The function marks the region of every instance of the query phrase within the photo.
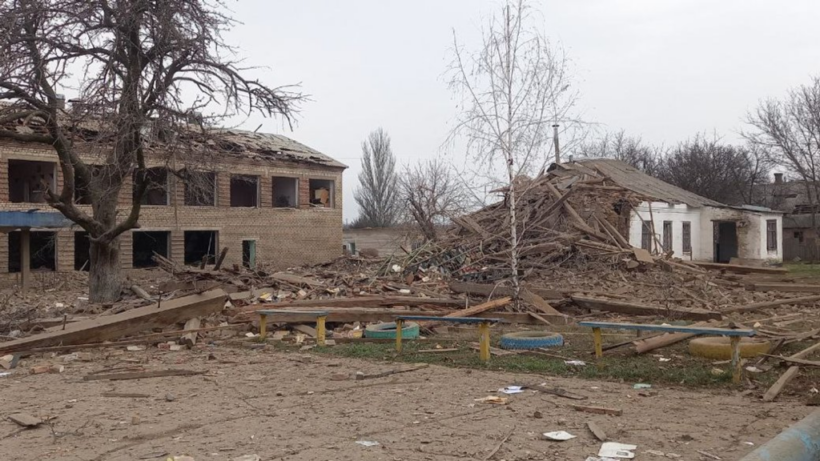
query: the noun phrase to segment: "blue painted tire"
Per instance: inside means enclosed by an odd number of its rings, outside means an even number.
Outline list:
[[[372,324],[367,326],[364,332],[364,336],[367,338],[382,339],[396,339],[396,323],[392,322],[386,323]],[[402,329],[402,339],[417,339],[419,336],[419,326],[417,323],[409,322],[404,322],[404,325]]]
[[[522,331],[502,335],[500,341],[500,347],[504,349],[516,349],[521,350],[563,346],[564,341],[562,335],[545,331]]]

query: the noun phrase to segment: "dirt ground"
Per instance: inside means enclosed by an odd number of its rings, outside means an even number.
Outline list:
[[[812,410],[795,402],[763,403],[732,391],[696,392],[653,386],[656,395],[641,396],[628,384],[432,366],[418,371],[358,381],[345,378],[357,372],[376,373],[410,365],[341,358],[322,355],[222,346],[174,352],[151,349],[139,352],[101,351],[80,355],[80,360],[65,362],[59,357],[27,359],[9,376],[0,378],[0,451],[2,460],[131,461],[186,455],[201,460],[230,460],[243,455],[256,454],[263,460],[484,460],[509,435],[492,460],[583,460],[597,454],[600,444],[586,428],[587,421],[595,421],[613,441],[638,445],[636,460],[662,459],[656,451],[681,460],[710,460],[701,451],[729,460],[738,459]],[[84,381],[82,376],[105,369],[138,366],[151,370],[174,368],[207,371],[203,375],[120,381]],[[544,382],[589,398],[580,402],[533,391],[510,396],[506,406],[475,402],[477,398],[500,394],[496,390],[510,384],[538,384]],[[18,411],[54,420],[24,431],[5,417]],[[573,403],[623,409],[623,416],[588,414],[571,409]],[[52,363],[65,366],[63,373],[28,374],[30,366]],[[542,432],[565,430],[578,437],[564,442],[545,441]],[[147,398],[102,396],[107,392],[149,394]],[[355,442],[372,440],[380,444],[369,448]]]

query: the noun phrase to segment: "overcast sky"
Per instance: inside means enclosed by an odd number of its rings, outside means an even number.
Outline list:
[[[762,98],[782,96],[789,88],[806,82],[818,71],[820,2],[807,0],[782,2],[747,0],[594,0],[540,1],[534,3],[541,12],[545,35],[562,46],[572,60],[572,72],[583,118],[607,130],[624,130],[649,142],[671,145],[703,131],[715,131],[730,141],[738,140],[744,114]],[[357,184],[362,140],[379,125],[388,131],[400,164],[441,155],[462,164],[465,154],[441,149],[457,108],[444,80],[454,29],[468,48],[479,40],[478,28],[502,3],[489,0],[347,0],[340,2],[325,0],[241,0],[230,5],[239,24],[228,36],[248,65],[266,66],[260,77],[271,86],[298,83],[313,101],[305,103],[294,131],[285,130],[280,122],[255,116],[236,122],[243,128],[286,134],[351,166],[344,175],[344,217],[347,222],[357,215],[353,194]]]

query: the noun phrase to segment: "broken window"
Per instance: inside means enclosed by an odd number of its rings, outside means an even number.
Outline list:
[[[211,264],[215,263],[217,243],[217,231],[184,231],[184,264],[200,264],[205,259],[207,264]]]
[[[682,224],[682,249],[683,253],[687,254],[691,254],[692,250],[691,241],[691,222],[685,220]]]
[[[46,203],[46,195],[48,190],[56,191],[56,163],[52,162],[29,161],[19,160],[8,160],[9,190],[9,201],[13,203]]]
[[[141,200],[141,205],[169,205],[168,183],[169,179],[167,169],[164,167],[146,168],[146,175],[147,185],[145,193]],[[137,172],[134,172],[134,185],[133,183],[134,198],[137,198],[137,183],[136,178]]]
[[[85,178],[75,174],[75,183],[74,200],[76,204],[87,205],[92,204],[92,199],[90,191],[90,182],[93,178]],[[88,169],[93,176],[98,176],[102,168],[102,165],[88,165]]]
[[[648,251],[652,252],[652,236],[651,227],[649,223],[644,221],[642,222],[641,235],[641,248]]]
[[[317,207],[325,207],[332,208],[334,201],[334,181],[330,180],[310,179],[309,182],[310,205]]]
[[[230,207],[257,207],[259,200],[259,180],[258,176],[242,175],[232,175],[230,185]]]
[[[30,232],[30,246],[29,250],[30,258],[30,270],[56,270],[56,232],[39,232]],[[21,272],[21,231],[8,232],[8,244],[9,248],[8,257],[8,272]]]
[[[184,204],[187,206],[216,206],[216,174],[213,172],[201,172],[186,170],[183,172],[184,184]]]
[[[256,269],[256,240],[242,240],[242,262],[244,267],[251,269]]]
[[[272,177],[272,184],[273,195],[272,199],[273,207],[278,208],[293,208],[298,206],[298,178],[280,177]]]
[[[153,259],[154,252],[164,257],[168,258],[169,254],[170,232],[160,231],[136,231],[132,233],[133,241],[133,268],[139,268],[154,267],[158,265]]]
[[[777,251],[778,247],[777,236],[777,220],[766,220],[767,232],[767,251]]]
[[[804,235],[803,231],[795,231],[793,235],[794,239],[796,239],[799,243],[803,243],[804,239]]]
[[[74,233],[74,270],[83,271],[90,271],[90,241],[88,232],[80,231]]]
[[[672,244],[673,240],[672,231],[672,221],[663,221],[663,248],[664,252],[668,252],[672,251]]]

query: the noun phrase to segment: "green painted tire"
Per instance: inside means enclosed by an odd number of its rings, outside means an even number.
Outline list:
[[[364,336],[367,338],[382,339],[396,339],[396,322],[389,322],[387,323],[372,324],[367,326],[364,332]],[[402,339],[417,339],[419,336],[419,324],[412,322],[404,322],[404,325],[402,329]]]

